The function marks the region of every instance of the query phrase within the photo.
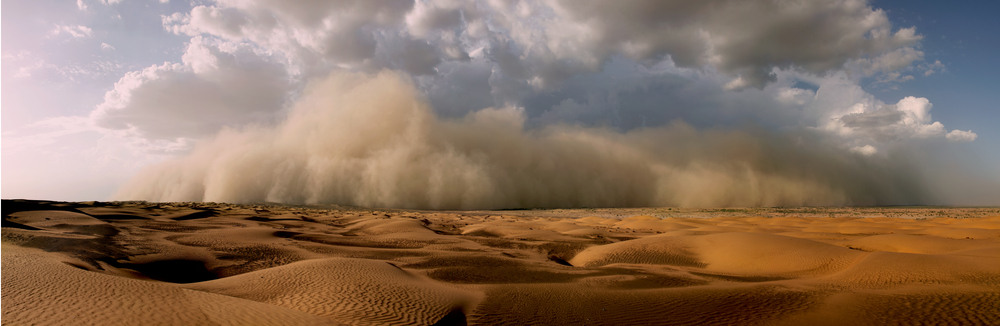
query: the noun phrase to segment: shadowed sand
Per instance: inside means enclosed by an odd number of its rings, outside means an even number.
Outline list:
[[[1000,324],[1000,208],[812,208],[790,209],[600,209],[484,211],[428,211],[191,203],[74,203],[3,200],[2,321],[5,325],[41,324],[124,325],[171,324],[280,325],[346,324],[352,325],[510,324],[514,325],[593,324],[776,324],[781,325]]]

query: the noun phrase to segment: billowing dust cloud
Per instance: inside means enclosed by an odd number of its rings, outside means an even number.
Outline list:
[[[918,202],[926,196],[905,169],[844,151],[807,132],[776,134],[760,130],[698,130],[682,123],[622,132],[595,127],[557,126],[526,128],[523,112],[515,108],[484,109],[456,120],[438,118],[408,79],[389,71],[375,75],[335,74],[308,87],[285,121],[275,126],[225,130],[184,157],[144,170],[120,191],[117,198],[168,201],[267,202],[352,205],[376,207],[451,209],[567,207],[876,205]]]

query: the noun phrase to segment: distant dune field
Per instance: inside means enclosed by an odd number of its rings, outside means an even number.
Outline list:
[[[2,238],[2,324],[7,325],[329,325],[465,325],[646,325],[865,325],[910,324],[1000,325],[1000,208],[842,208],[688,209],[666,208],[478,211],[434,211],[198,203],[71,203],[4,199]]]

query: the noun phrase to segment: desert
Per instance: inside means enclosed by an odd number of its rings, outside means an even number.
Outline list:
[[[4,200],[2,238],[2,322],[6,325],[150,325],[154,324],[225,325],[614,325],[637,324],[674,325],[848,325],[921,324],[986,325],[1000,322],[1000,209],[931,207],[779,208],[630,208],[470,211],[441,211],[257,204],[117,202],[71,202]]]
[[[337,0],[46,1],[3,0],[0,178],[2,207],[0,325],[1000,325],[1000,82],[1000,1],[800,0]]]

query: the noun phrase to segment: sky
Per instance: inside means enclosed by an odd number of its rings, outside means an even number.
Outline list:
[[[836,0],[826,1],[634,1],[504,0],[462,1],[88,0],[7,0],[0,5],[2,197],[61,200],[136,200],[318,203],[435,209],[630,206],[957,205],[1000,205],[1000,112],[995,95],[1000,86],[998,21],[991,16],[1000,6],[992,1],[940,2]]]

